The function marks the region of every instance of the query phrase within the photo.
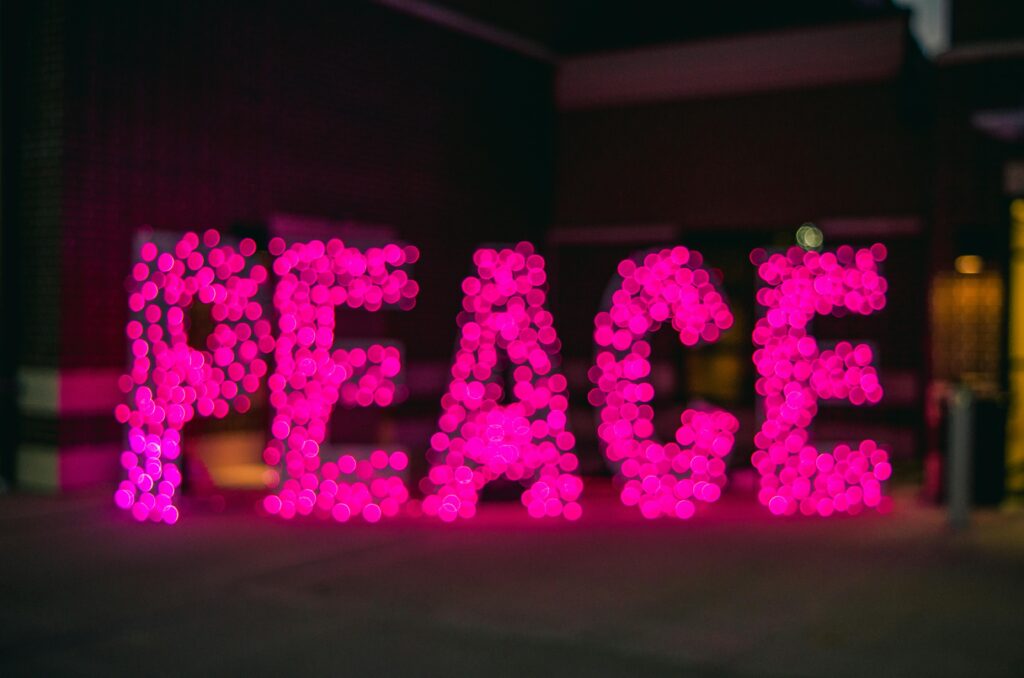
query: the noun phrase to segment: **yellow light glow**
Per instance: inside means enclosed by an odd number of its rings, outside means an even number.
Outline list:
[[[1024,494],[1024,366],[1024,298],[1024,199],[1014,199],[1010,206],[1011,226],[1010,224],[1012,254],[1010,261],[1009,309],[1008,316],[1009,325],[1008,372],[1010,393],[1006,432],[1006,449],[1007,489],[1018,496]]]
[[[982,271],[984,266],[982,258],[976,255],[962,255],[955,259],[954,265],[957,272],[964,275],[973,275],[978,274]]]
[[[1011,217],[1014,222],[1020,223],[1024,223],[1024,199],[1019,198],[1013,200],[1010,207]]]

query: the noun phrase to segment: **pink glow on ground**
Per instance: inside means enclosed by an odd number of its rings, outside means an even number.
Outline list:
[[[128,449],[121,454],[121,463],[126,475],[113,496],[117,507],[130,511],[137,520],[174,524],[180,516],[174,499],[182,477],[176,462],[181,453],[181,429],[197,415],[224,418],[232,407],[245,412],[268,367],[261,356],[274,347],[269,321],[262,319],[262,306],[253,299],[268,275],[265,268],[250,261],[256,243],[244,239],[237,247],[221,243],[218,231],[206,231],[202,243],[197,233],[186,233],[170,252],[160,252],[155,242],[144,243],[129,280],[129,306],[132,316],[126,328],[132,359],[130,372],[118,382],[129,399],[115,408],[116,419],[126,426]],[[197,300],[211,305],[211,315],[215,324],[202,351],[188,346],[188,319],[185,311]]]
[[[766,309],[766,316],[757,321],[753,334],[757,394],[764,399],[765,420],[755,438],[753,464],[761,474],[759,501],[775,515],[830,515],[844,512],[855,514],[867,507],[879,507],[883,502],[881,483],[892,473],[887,452],[870,439],[854,445],[839,445],[825,454],[809,443],[807,430],[817,412],[819,398],[842,398],[856,405],[877,403],[883,397],[870,346],[840,341],[833,349],[822,350],[808,329],[813,316],[850,312],[868,316],[885,307],[886,280],[878,274],[878,264],[885,259],[885,247],[878,244],[858,251],[846,245],[833,252],[819,253],[792,247],[785,254],[770,255],[757,250],[751,258],[766,286],[757,291],[757,302]]]
[[[598,435],[605,445],[605,453],[622,482],[620,496],[624,505],[637,506],[644,517],[652,519],[663,516],[687,519],[694,515],[698,502],[711,503],[717,501],[725,482],[726,458],[732,448],[739,421],[732,415],[722,410],[704,412],[686,408],[681,415],[675,442],[661,443],[654,440],[653,407],[654,389],[649,380],[651,347],[646,339],[669,320],[685,346],[716,341],[722,332],[733,325],[733,315],[702,262],[701,254],[683,247],[649,253],[640,260],[623,260],[617,269],[622,281],[611,296],[611,307],[595,317],[596,362],[588,374],[595,385],[588,399],[599,411]]]
[[[339,401],[350,406],[389,406],[396,398],[395,378],[402,368],[401,354],[396,347],[374,344],[363,348],[335,349],[335,307],[341,305],[375,312],[386,305],[412,309],[419,287],[401,267],[419,257],[416,248],[393,245],[361,251],[336,239],[293,244],[286,249],[283,241],[275,237],[269,249],[277,256],[273,269],[279,278],[273,298],[278,317],[275,373],[269,378],[270,402],[274,410],[270,439],[263,454],[266,464],[283,469],[280,474],[271,474],[273,494],[262,505],[268,513],[286,518],[310,514],[344,523],[357,514],[370,523],[396,515],[410,494],[399,474],[409,465],[405,452],[375,450],[366,461],[344,454],[336,461],[322,461],[319,447],[325,442],[331,410]]]
[[[569,520],[579,519],[582,481],[574,472],[579,462],[572,452],[576,440],[567,428],[567,381],[557,370],[560,345],[551,314],[545,309],[546,279],[544,260],[529,243],[520,243],[513,248],[477,250],[473,257],[478,272],[463,281],[463,311],[458,315],[459,341],[447,393],[443,396],[439,430],[432,438],[428,458],[432,466],[424,483],[423,513],[448,521],[475,516],[480,490],[488,483],[503,476],[527,486],[520,499],[533,518],[562,516]],[[501,374],[504,355],[513,374],[511,404],[500,405],[505,389]]]

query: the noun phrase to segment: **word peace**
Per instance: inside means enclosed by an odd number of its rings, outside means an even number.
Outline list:
[[[127,430],[121,464],[126,474],[115,492],[115,503],[139,521],[177,523],[183,426],[194,419],[248,411],[252,397],[266,381],[273,416],[263,461],[274,470],[264,511],[283,518],[310,514],[343,522],[358,517],[371,523],[400,513],[410,498],[404,475],[410,461],[404,451],[376,451],[361,460],[348,453],[329,461],[320,455],[333,406],[389,406],[394,400],[403,357],[394,344],[337,348],[334,310],[341,305],[373,312],[388,307],[412,311],[420,288],[408,269],[420,256],[416,246],[394,244],[358,250],[337,239],[286,244],[279,237],[271,241],[272,272],[259,262],[254,240],[226,242],[212,229],[201,236],[189,232],[163,249],[154,242],[143,243],[131,273],[128,303],[132,316],[126,327],[133,362],[120,384],[128,399],[114,413]],[[483,486],[501,477],[522,483],[522,505],[531,517],[580,518],[582,485],[567,416],[569,400],[566,378],[558,371],[560,341],[547,305],[545,261],[528,242],[511,247],[478,249],[473,257],[473,274],[463,280],[457,346],[436,430],[431,439],[421,511],[445,521],[474,517]],[[892,474],[887,452],[870,439],[821,452],[807,435],[821,398],[842,398],[857,406],[880,401],[882,394],[870,347],[842,342],[825,350],[809,332],[814,316],[842,313],[871,314],[884,308],[887,284],[877,268],[887,255],[883,244],[857,250],[847,246],[822,253],[795,248],[770,255],[758,249],[750,256],[762,283],[756,299],[764,311],[753,332],[756,390],[765,411],[751,460],[760,475],[759,501],[775,515],[853,513],[882,503],[882,483]],[[606,458],[618,475],[621,501],[649,517],[689,518],[720,495],[739,422],[728,411],[684,409],[673,441],[655,438],[650,336],[668,322],[686,347],[716,340],[734,324],[728,303],[698,252],[677,245],[621,261],[605,307],[594,320],[595,361],[588,373],[593,386],[587,399],[599,414],[598,433]],[[187,310],[197,301],[209,305],[214,326],[202,350],[189,345]],[[259,297],[271,285],[273,289],[273,320]]]

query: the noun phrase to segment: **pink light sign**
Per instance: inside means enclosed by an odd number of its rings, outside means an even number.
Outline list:
[[[725,482],[726,458],[732,448],[739,422],[730,413],[720,410],[706,412],[689,409],[683,410],[674,442],[662,443],[654,440],[653,411],[654,388],[648,379],[651,370],[649,337],[668,320],[684,345],[693,346],[702,341],[713,342],[734,323],[727,303],[702,263],[701,253],[681,247],[648,253],[638,260],[626,259],[617,266],[621,282],[612,294],[610,308],[597,314],[595,321],[596,362],[588,374],[595,388],[590,391],[589,402],[599,410],[598,436],[605,446],[605,454],[622,480],[620,498],[625,505],[638,506],[644,518],[668,516],[686,519],[694,515],[697,504],[717,501]]]
[[[210,230],[200,239],[196,233],[187,233],[168,251],[161,251],[153,241],[144,243],[132,271],[128,301],[132,317],[126,328],[132,357],[130,370],[119,382],[129,401],[116,407],[115,418],[127,427],[127,448],[120,457],[127,476],[115,493],[115,503],[141,521],[175,523],[180,515],[175,496],[182,478],[176,462],[181,454],[181,430],[195,415],[223,418],[231,408],[243,413],[250,408],[250,394],[255,393],[268,366],[261,356],[273,349],[274,341],[269,322],[263,318],[263,307],[254,300],[258,289],[267,279],[265,267],[251,263],[257,245],[250,239],[242,240],[237,246],[220,243],[220,233]],[[202,350],[189,347],[186,312],[196,299],[210,305],[215,325]]]
[[[320,449],[325,440],[330,413],[337,402],[360,406],[389,406],[395,398],[395,378],[402,368],[400,352],[394,347],[371,343],[367,348],[335,349],[335,308],[342,305],[376,312],[386,305],[412,309],[419,287],[401,267],[418,259],[417,248],[392,244],[362,251],[335,239],[294,244],[286,248],[282,239],[271,240],[271,253],[277,256],[273,272],[279,277],[274,295],[279,331],[275,350],[276,370],[269,380],[271,405],[274,409],[270,440],[263,454],[267,465],[282,468],[281,474],[272,474],[272,493],[265,498],[264,507],[268,512],[285,518],[313,514],[344,522],[357,515],[370,523],[397,514],[410,495],[399,474],[409,463],[405,452],[377,450],[366,460],[357,461],[352,455],[343,455],[336,461],[322,461]]]
[[[750,256],[766,286],[757,291],[757,302],[767,310],[765,316],[757,321],[753,334],[757,394],[764,399],[765,419],[754,439],[756,449],[751,460],[762,476],[758,499],[775,515],[801,514],[828,516],[835,512],[859,513],[864,507],[878,507],[882,502],[881,484],[892,474],[887,452],[870,439],[851,445],[837,445],[831,452],[822,452],[809,442],[808,430],[821,398],[843,398],[855,405],[877,403],[883,395],[869,345],[840,342],[832,349],[822,349],[808,330],[812,317],[846,311],[867,316],[884,308],[887,281],[879,275],[878,264],[886,258],[885,246],[878,244],[864,250],[842,245],[834,252],[820,253],[793,247],[784,254],[769,255],[757,250]]]
[[[551,314],[546,309],[544,260],[529,243],[520,243],[513,248],[477,250],[473,257],[477,272],[463,281],[463,311],[458,315],[459,341],[447,393],[443,396],[439,430],[431,439],[431,468],[425,482],[424,513],[449,521],[474,516],[481,489],[488,483],[502,476],[528,486],[520,498],[533,518],[562,516],[572,521],[580,517],[581,479],[573,473],[579,463],[572,451],[575,441],[567,426],[567,381],[557,370],[560,345]],[[505,389],[499,377],[504,356],[512,370],[513,403],[500,405]]]
[[[324,462],[321,451],[333,406],[387,406],[393,403],[404,357],[395,345],[337,346],[334,310],[341,305],[375,312],[386,306],[413,309],[419,289],[404,268],[418,259],[418,249],[394,244],[362,250],[336,240],[293,243],[272,239],[276,336],[258,295],[270,273],[255,258],[255,242],[224,243],[215,230],[201,236],[190,232],[162,247],[145,241],[130,277],[128,336],[132,367],[119,383],[128,400],[114,412],[126,429],[126,448],[120,457],[126,476],[115,491],[115,503],[138,520],[174,524],[179,518],[181,431],[192,419],[247,411],[268,370],[264,355],[274,352],[275,368],[268,381],[273,418],[263,460],[274,469],[264,510],[285,518],[310,514],[343,522],[357,516],[371,523],[400,512],[410,495],[402,476],[410,461],[404,450],[374,450],[364,460],[348,453]],[[475,274],[464,279],[457,348],[436,432],[430,439],[429,473],[421,482],[423,512],[448,522],[474,516],[482,488],[502,477],[523,484],[521,499],[530,516],[579,519],[582,484],[569,425],[567,380],[558,370],[561,345],[546,303],[546,263],[528,242],[509,248],[483,248],[474,253]],[[881,485],[892,473],[887,452],[870,439],[820,452],[807,435],[820,398],[842,398],[857,406],[880,401],[882,394],[869,345],[845,342],[823,349],[808,330],[814,316],[849,312],[866,315],[883,309],[887,284],[877,269],[887,250],[878,244],[859,251],[847,246],[823,254],[792,248],[784,254],[751,253],[763,286],[756,301],[767,310],[753,331],[756,392],[764,401],[765,419],[754,439],[753,463],[762,477],[758,500],[776,515],[852,513],[885,504]],[[647,517],[691,518],[700,504],[718,500],[739,423],[728,411],[684,409],[673,442],[655,440],[650,336],[668,321],[686,347],[714,341],[733,324],[733,314],[698,252],[677,246],[621,262],[607,309],[595,316],[596,355],[589,401],[599,412],[598,435],[621,483],[621,500]],[[187,311],[197,301],[210,305],[214,326],[202,350],[189,345]]]

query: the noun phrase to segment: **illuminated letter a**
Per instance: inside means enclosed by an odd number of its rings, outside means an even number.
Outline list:
[[[477,250],[473,256],[477,274],[463,280],[463,311],[458,315],[459,340],[447,393],[443,396],[439,430],[432,438],[429,456],[432,467],[425,481],[424,512],[447,521],[474,516],[480,491],[488,483],[503,476],[528,486],[521,499],[532,517],[559,516],[575,521],[582,512],[577,502],[583,482],[574,474],[578,461],[572,452],[575,440],[567,428],[567,385],[565,377],[555,371],[560,345],[550,314],[545,308],[545,263],[529,243],[520,243],[513,248]],[[512,368],[512,380],[499,379],[504,367]],[[502,404],[507,384],[512,384],[507,404]]]

